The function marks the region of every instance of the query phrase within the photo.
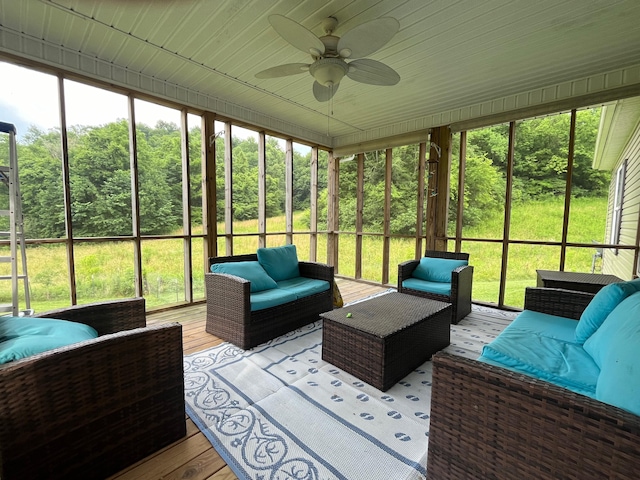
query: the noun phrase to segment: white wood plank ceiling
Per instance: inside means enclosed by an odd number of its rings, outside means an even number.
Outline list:
[[[433,126],[611,88],[640,84],[640,1],[634,0],[350,0],[160,0],[0,0],[0,51],[157,95],[152,82],[163,83],[162,96],[169,98],[177,87],[176,99],[196,107],[221,107],[219,113],[316,143],[339,147],[417,131]],[[402,81],[391,87],[365,85],[344,77],[332,102],[318,103],[312,93],[313,78],[307,74],[271,79],[256,79],[257,71],[287,63],[310,63],[310,56],[289,45],[270,25],[266,17],[275,13],[285,15],[321,37],[321,22],[333,15],[338,21],[337,36],[364,22],[389,15],[400,21],[400,30],[386,46],[368,57],[386,63],[399,73]]]

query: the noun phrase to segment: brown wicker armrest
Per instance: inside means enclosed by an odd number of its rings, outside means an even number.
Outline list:
[[[99,335],[103,335],[129,329],[144,327],[146,324],[145,301],[144,297],[118,300],[79,305],[49,311],[34,315],[35,317],[61,319],[87,324],[97,330]]]
[[[638,446],[640,442],[640,417],[614,407],[540,380],[481,362],[440,352],[433,357],[433,378],[427,472],[430,480],[472,478],[555,479],[612,478],[629,480],[637,478],[640,461]]]
[[[300,274],[303,277],[333,282],[334,276],[334,267],[323,263],[311,262],[299,261],[298,263]]]
[[[223,274],[205,273],[205,278],[207,305],[207,309],[220,315],[224,315],[230,321],[241,323],[248,323],[250,320],[250,281],[243,278],[227,274]]]
[[[537,287],[527,287],[525,291],[525,296],[524,309],[578,320],[586,307],[595,295],[591,293],[560,289]]]
[[[408,278],[410,278],[413,272],[420,262],[417,260],[409,260],[404,262],[403,262],[398,265],[398,287],[400,290],[402,282]]]
[[[4,480],[34,478],[104,478],[128,466],[184,436],[186,432],[183,386],[182,327],[175,323],[118,332],[46,352],[0,366],[0,477]]]

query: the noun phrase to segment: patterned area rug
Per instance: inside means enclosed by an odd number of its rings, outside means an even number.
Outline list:
[[[188,414],[240,479],[293,479],[300,480],[331,479],[425,479],[431,392],[431,361],[426,362],[389,390],[383,393],[321,359],[322,322],[317,322],[245,352],[228,343],[185,357],[185,389]],[[451,330],[451,345],[445,350],[455,354],[477,358],[484,344],[489,343],[515,316],[516,314],[475,306],[473,312]]]

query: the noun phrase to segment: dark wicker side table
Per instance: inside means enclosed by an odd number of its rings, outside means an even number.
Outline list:
[[[449,345],[450,339],[451,304],[400,293],[390,293],[349,306],[323,313],[323,330],[322,359],[357,377],[382,391],[387,390],[414,369],[430,358],[433,354]]]
[[[623,280],[614,275],[571,272],[552,271],[548,270],[536,270],[537,274],[537,287],[559,288],[578,291],[582,291],[590,293],[596,293],[605,286],[612,283],[622,282]]]

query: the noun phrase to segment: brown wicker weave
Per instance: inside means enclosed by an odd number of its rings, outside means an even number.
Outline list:
[[[320,313],[333,309],[332,289],[278,306],[252,312],[250,308],[250,282],[235,275],[206,273],[205,278],[207,305],[206,331],[238,346],[245,350],[284,334],[318,319]],[[333,284],[334,274],[333,266],[312,262],[299,262],[300,275],[304,277],[323,280]],[[226,257],[213,257],[209,259],[210,265],[216,263],[243,261],[257,261],[257,254],[248,254]]]
[[[452,314],[451,323],[456,324],[463,318],[471,312],[471,301],[473,274],[473,266],[469,265],[455,269],[452,273],[451,288],[451,296],[440,295],[403,287],[402,282],[411,277],[413,272],[419,263],[419,260],[410,260],[402,263],[398,265],[398,279],[397,288],[398,292],[422,297],[445,302],[452,304]],[[427,250],[424,257],[440,258],[462,260],[469,260],[469,254],[465,253],[446,252]]]
[[[178,323],[146,327],[144,299],[139,298],[72,307],[44,313],[38,316],[78,321],[94,326],[101,334],[98,338],[46,352],[0,366],[0,476],[3,480],[20,479],[103,479],[186,435],[183,375],[182,329]]]
[[[429,480],[452,479],[627,479],[637,479],[640,468],[640,417],[620,409],[540,380],[502,368],[440,352],[433,357],[433,383],[427,472]],[[548,298],[556,308],[562,308],[562,304],[553,302],[562,295],[571,306],[567,311],[576,311],[588,294],[561,290],[527,289],[527,308],[531,308],[549,293]],[[530,294],[538,297],[535,301],[529,299]]]
[[[418,366],[425,362],[437,351],[450,345],[450,328],[451,308],[450,304],[398,293],[390,293],[346,307],[323,313],[323,336],[322,359],[348,372],[382,391],[386,391]]]

